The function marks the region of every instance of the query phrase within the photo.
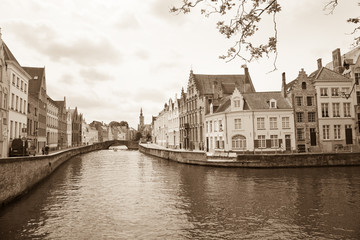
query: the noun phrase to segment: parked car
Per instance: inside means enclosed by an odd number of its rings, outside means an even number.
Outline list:
[[[27,139],[25,139],[17,138],[13,140],[11,146],[9,150],[9,155],[10,157],[25,156],[29,156],[30,154],[29,144]]]

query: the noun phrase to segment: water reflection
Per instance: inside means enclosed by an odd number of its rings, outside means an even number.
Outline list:
[[[48,239],[211,239],[357,239],[360,235],[360,171],[360,167],[342,168],[274,169],[243,169],[217,168],[185,165],[147,156],[135,151],[100,151],[83,155],[64,164],[50,177],[26,197],[0,211],[0,239],[25,239],[29,238]]]

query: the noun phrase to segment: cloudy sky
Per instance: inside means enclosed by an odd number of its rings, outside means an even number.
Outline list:
[[[2,37],[22,66],[46,67],[47,87],[48,95],[55,100],[60,100],[66,96],[68,106],[77,107],[85,116],[87,123],[96,120],[107,122],[125,120],[133,127],[137,127],[140,108],[143,108],[146,123],[150,123],[152,115],[157,115],[167,101],[180,93],[182,87],[186,87],[190,69],[199,74],[244,74],[241,65],[245,63],[238,59],[227,63],[217,57],[224,54],[233,41],[226,39],[218,33],[215,27],[217,16],[206,18],[200,14],[200,7],[187,15],[174,15],[169,13],[169,8],[181,0],[8,0],[1,0],[0,25],[2,29]],[[267,73],[272,70],[273,57],[248,64],[250,74],[257,91],[268,91],[281,90],[281,73],[286,72],[288,81],[294,80],[302,67],[309,73],[316,69],[316,59],[322,58],[324,64],[331,60],[331,51],[339,47],[343,53],[350,51],[354,36],[349,35],[355,27],[345,21],[349,17],[357,17],[360,9],[355,0],[340,1],[333,15],[328,15],[322,10],[327,0],[320,1],[308,0],[296,1],[280,0],[283,9],[277,18],[279,44],[278,49],[277,72]],[[269,21],[263,25],[267,30],[272,28]]]

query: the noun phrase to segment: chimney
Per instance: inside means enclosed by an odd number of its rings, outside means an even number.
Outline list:
[[[245,64],[244,68],[245,76],[245,84],[248,83],[250,83],[250,81],[248,68]]]
[[[332,53],[333,65],[333,69],[334,71],[340,73],[340,75],[343,71],[343,69],[341,61],[341,56],[340,49],[339,48],[335,49]]]
[[[287,96],[286,91],[286,76],[284,71],[282,74],[282,84],[281,93],[284,98],[288,97]]]
[[[320,70],[322,67],[322,60],[320,57],[317,61],[318,70]]]

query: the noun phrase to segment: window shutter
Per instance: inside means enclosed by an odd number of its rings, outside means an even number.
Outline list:
[[[279,147],[281,147],[282,141],[282,139],[279,139]]]
[[[271,148],[271,139],[266,139],[266,148]]]
[[[254,140],[254,148],[258,148],[259,146],[259,140]]]

